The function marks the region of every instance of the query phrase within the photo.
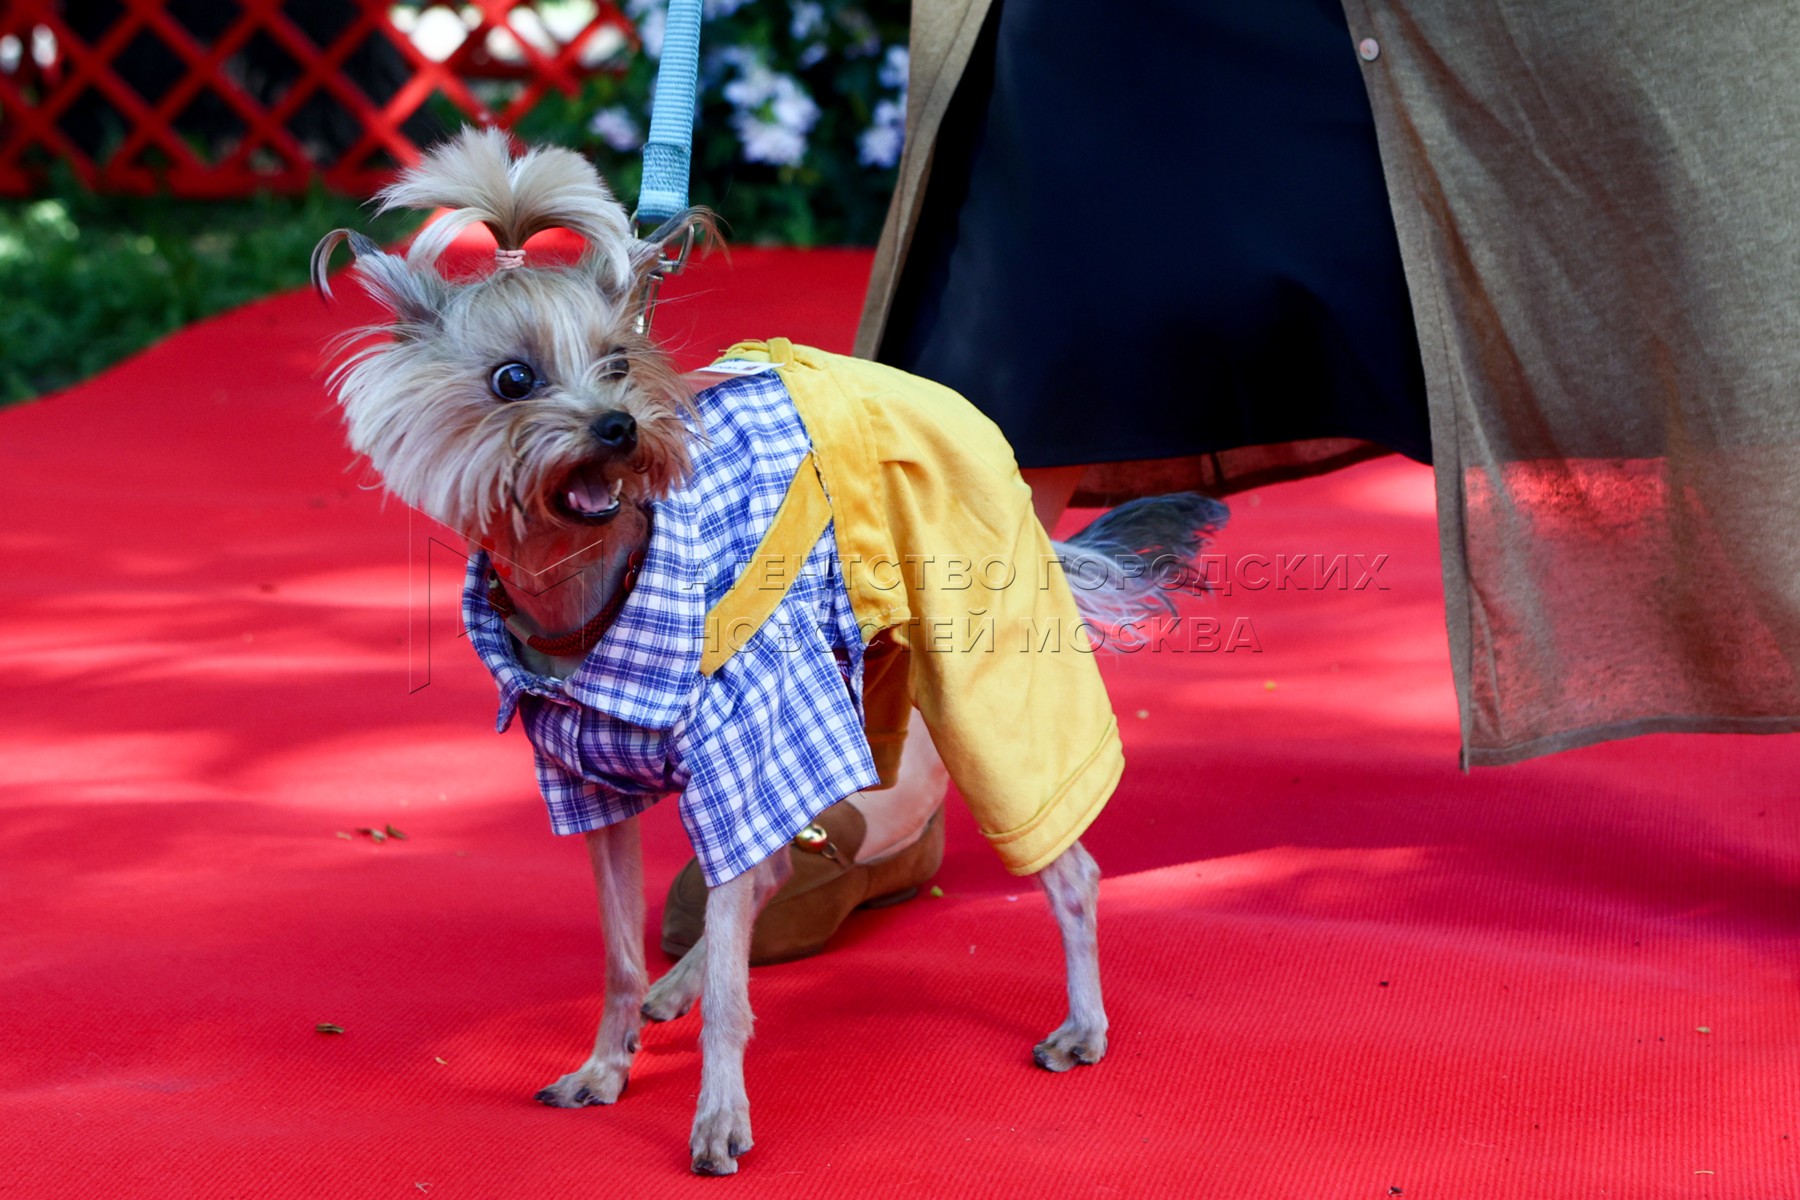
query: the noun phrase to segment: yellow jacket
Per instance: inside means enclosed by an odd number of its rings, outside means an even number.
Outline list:
[[[892,783],[910,707],[917,706],[949,771],[982,830],[1009,870],[1022,875],[1039,871],[1079,837],[1112,793],[1124,765],[1116,721],[1073,598],[1006,441],[992,423],[951,390],[882,365],[775,340],[736,344],[723,358],[773,363],[813,441],[812,469],[803,464],[782,510],[793,516],[818,503],[810,520],[776,518],[758,553],[763,563],[802,562],[826,519],[833,521],[842,576],[865,642],[865,729],[884,782]],[[733,637],[732,625],[755,627],[757,608],[769,605],[766,590],[739,586],[708,615],[711,670]]]

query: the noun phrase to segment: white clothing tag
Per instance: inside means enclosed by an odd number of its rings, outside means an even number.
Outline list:
[[[736,377],[753,375],[774,369],[774,363],[745,360],[737,360],[729,359],[716,362],[689,373],[690,377],[704,377],[708,376],[727,377]]]

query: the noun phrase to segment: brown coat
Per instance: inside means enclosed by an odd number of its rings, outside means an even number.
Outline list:
[[[906,142],[899,165],[895,193],[885,222],[857,336],[855,353],[862,357],[873,357],[882,335],[903,262],[915,228],[923,198],[936,137],[989,10],[991,0],[918,0],[912,5]]]
[[[1344,0],[1353,52],[1363,61],[1423,356],[1433,428],[1447,616],[1467,763],[1490,764],[1653,731],[1773,732],[1800,729],[1800,76],[1800,7],[1787,0],[1642,5],[1592,0]],[[918,0],[914,7],[909,137],[858,336],[859,354],[877,345],[927,185],[933,140],[989,7],[988,0]]]

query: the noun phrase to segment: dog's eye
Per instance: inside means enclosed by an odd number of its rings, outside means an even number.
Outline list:
[[[608,356],[600,363],[599,372],[601,381],[610,381],[623,378],[628,374],[630,364],[626,350],[622,347],[616,347],[608,352]]]
[[[538,381],[535,370],[529,365],[518,362],[510,362],[497,367],[490,378],[490,388],[496,396],[509,401],[521,400],[529,396],[537,389]]]

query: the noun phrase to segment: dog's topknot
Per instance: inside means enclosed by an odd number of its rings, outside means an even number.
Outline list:
[[[432,266],[457,235],[478,222],[489,227],[500,250],[519,250],[534,233],[562,227],[583,238],[603,286],[625,288],[634,276],[630,252],[635,240],[628,215],[584,157],[557,147],[534,148],[515,155],[503,130],[470,128],[435,148],[377,197],[380,212],[401,208],[450,210],[418,233],[406,255],[410,263]]]

